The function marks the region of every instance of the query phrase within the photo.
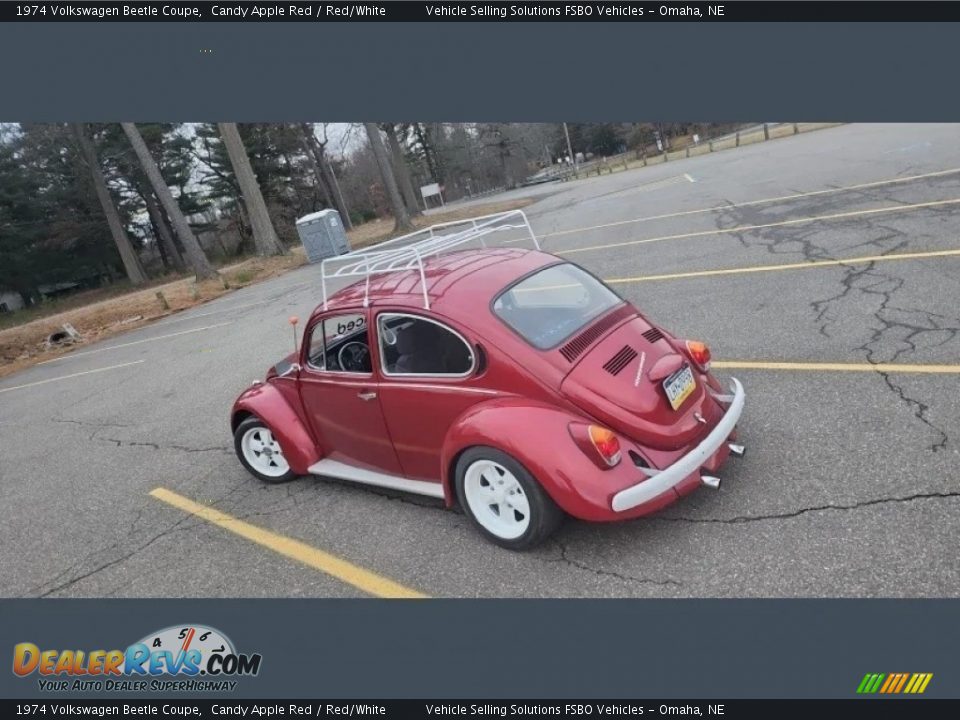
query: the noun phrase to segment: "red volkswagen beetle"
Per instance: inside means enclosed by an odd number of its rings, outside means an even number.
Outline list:
[[[511,549],[530,548],[551,535],[566,514],[589,521],[609,521],[646,516],[704,485],[717,488],[720,481],[714,475],[730,454],[741,456],[745,448],[735,443],[735,427],[744,406],[744,389],[735,378],[727,390],[709,373],[710,353],[704,343],[674,338],[583,268],[540,250],[522,211],[472,220],[466,230],[441,235],[442,225],[383,245],[324,261],[321,272],[324,300],[308,320],[299,350],[279,363],[235,401],[231,421],[238,458],[249,471],[265,482],[282,482],[304,474],[332,477],[441,498],[449,506],[458,503],[478,529],[493,542]],[[524,230],[538,249],[485,245],[494,232]],[[327,285],[338,277],[353,282],[327,297]],[[466,250],[464,243],[478,239],[485,247]]]

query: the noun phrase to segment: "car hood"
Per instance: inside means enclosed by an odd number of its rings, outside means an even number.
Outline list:
[[[267,379],[281,375],[289,371],[292,365],[294,365],[298,360],[297,353],[293,352],[286,356],[274,365],[269,368],[266,375]]]
[[[685,364],[693,364],[680,350],[677,342],[642,317],[638,317],[618,327],[581,357],[560,384],[562,394],[593,417],[644,446],[665,450],[675,450],[700,440],[718,420],[721,413],[716,403],[709,398],[699,372],[693,368],[695,389],[676,410],[672,409],[661,382]]]

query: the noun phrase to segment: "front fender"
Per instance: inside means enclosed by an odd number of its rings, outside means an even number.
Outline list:
[[[457,420],[448,432],[441,455],[445,496],[449,506],[456,496],[454,485],[455,462],[460,453],[473,446],[490,446],[509,454],[522,464],[541,484],[554,501],[568,514],[585,519],[611,519],[610,498],[619,485],[610,472],[599,469],[575,444],[569,432],[570,422],[590,422],[581,417],[551,405],[516,398],[491,400],[473,407]]]
[[[308,468],[320,459],[321,454],[302,418],[282,391],[274,383],[269,382],[256,384],[244,391],[235,402],[231,415],[231,427],[235,428],[246,415],[254,415],[267,424],[271,431],[275,435],[292,470],[302,476],[308,473]],[[288,392],[296,392],[295,387],[291,387]]]

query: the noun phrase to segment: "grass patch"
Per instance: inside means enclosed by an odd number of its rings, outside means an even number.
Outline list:
[[[293,248],[287,255],[274,257],[254,257],[219,269],[222,278],[196,283],[192,276],[160,279],[135,289],[120,285],[76,294],[68,298],[4,316],[6,327],[0,329],[0,377],[4,376],[40,361],[60,356],[89,344],[206,302],[231,292],[233,288],[277,276],[306,263],[303,248]],[[65,323],[71,323],[83,337],[83,341],[69,348],[45,349],[45,339]],[[170,309],[165,309],[157,296],[159,290]]]

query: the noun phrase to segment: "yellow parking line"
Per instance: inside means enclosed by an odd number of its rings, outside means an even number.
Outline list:
[[[960,374],[960,365],[932,364],[857,363],[847,362],[840,363],[832,362],[794,362],[764,361],[713,361],[711,366],[721,369],[747,369],[801,371],[854,372],[941,374]]]
[[[839,220],[888,213],[906,212],[914,210],[960,204],[960,198],[912,204],[900,204],[893,206],[825,215],[799,218],[762,224],[738,226],[729,228],[722,228],[663,236],[554,251],[554,254],[563,255],[659,242],[669,240],[685,239],[715,235],[733,234],[762,229],[790,226],[815,222]]]
[[[604,279],[607,284],[621,284],[727,275],[790,270],[809,269],[824,267],[845,266],[891,261],[901,261],[915,259],[956,256],[960,255],[960,249],[938,251],[929,251],[857,257],[837,260],[809,261],[794,263],[698,271]]]
[[[256,526],[163,488],[156,488],[149,493],[152,497],[289,558],[334,577],[366,593],[383,598],[423,598],[427,596],[329,553],[293,539]]]
[[[553,237],[582,232],[664,219],[716,212],[771,203],[782,202],[805,198],[905,183],[911,181],[960,173],[960,167],[941,171],[876,181],[852,185],[774,197],[710,207],[643,217],[547,233],[537,235],[541,238]]]
[[[45,379],[20,385],[4,388],[0,388],[0,393],[3,393],[15,390],[32,387],[68,379],[80,376],[103,372],[139,364],[145,362],[145,360],[138,360],[130,362],[74,373],[68,375]]]

